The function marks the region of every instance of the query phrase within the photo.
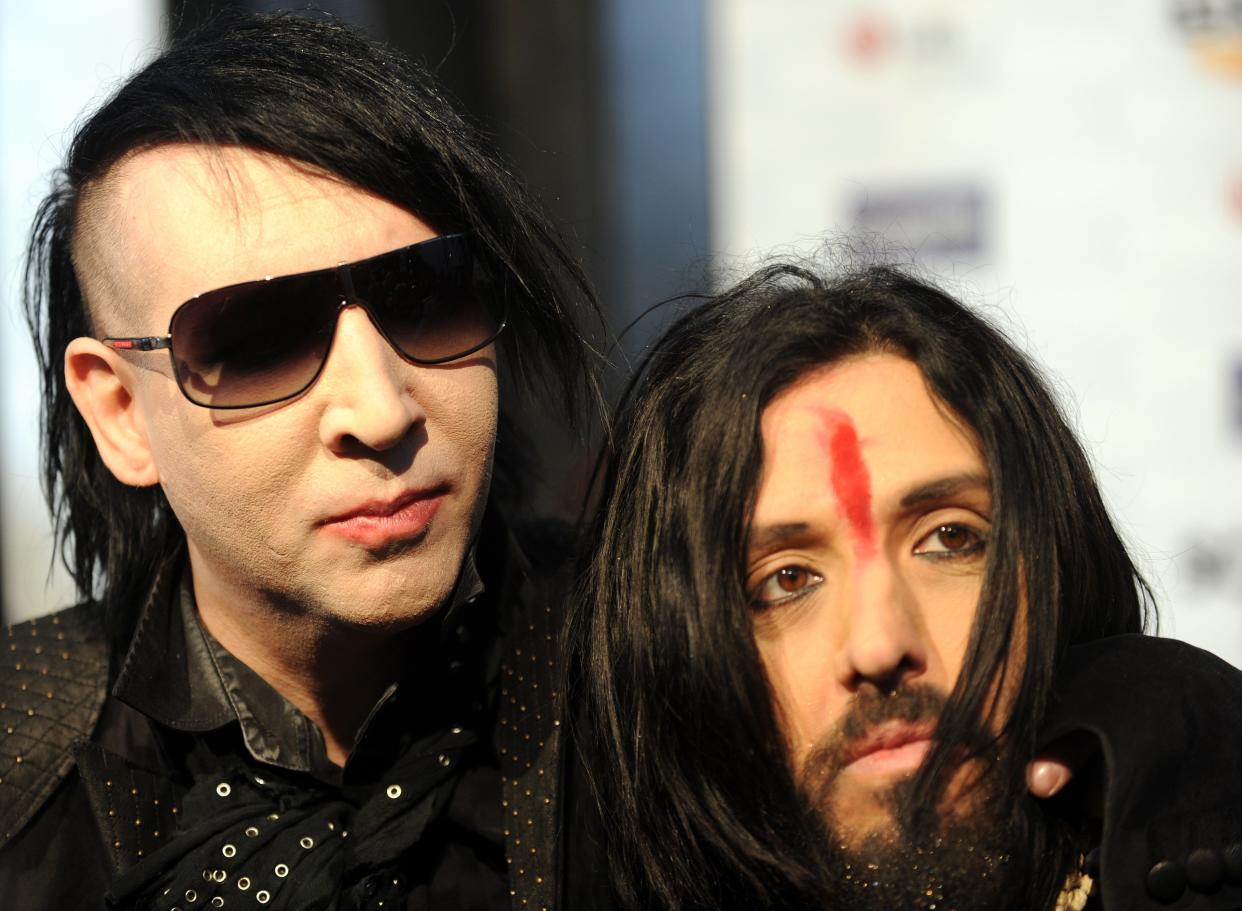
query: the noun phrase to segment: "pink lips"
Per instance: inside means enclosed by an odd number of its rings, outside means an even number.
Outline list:
[[[900,723],[883,724],[849,745],[845,757],[846,767],[852,774],[867,775],[894,775],[914,772],[925,758],[931,746],[930,734],[932,729],[931,725],[913,725]]]
[[[381,547],[402,541],[409,541],[423,534],[444,499],[445,491],[441,488],[427,490],[411,491],[391,500],[365,503],[320,523],[324,530],[366,547]]]

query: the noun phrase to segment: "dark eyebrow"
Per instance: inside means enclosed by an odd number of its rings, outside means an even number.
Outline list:
[[[956,495],[969,488],[980,488],[990,491],[990,480],[986,475],[972,474],[961,474],[935,480],[913,489],[902,498],[899,505],[901,509],[906,510],[918,507]]]
[[[900,502],[899,509],[909,510],[952,497],[966,490],[990,490],[990,479],[985,475],[967,473],[938,479],[916,487],[905,495]],[[771,550],[792,540],[804,538],[811,533],[811,526],[805,522],[790,522],[752,528],[748,541],[748,548],[752,553]]]
[[[747,545],[751,551],[760,551],[769,549],[790,539],[802,537],[809,533],[810,527],[807,523],[801,522],[765,526],[752,531]]]

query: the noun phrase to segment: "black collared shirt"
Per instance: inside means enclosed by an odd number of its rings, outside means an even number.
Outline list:
[[[418,698],[418,691],[446,683],[445,669],[458,669],[450,685],[454,692],[440,697],[453,706],[426,704],[417,717],[401,717],[401,722],[423,727],[460,727],[463,719],[480,714],[470,703],[482,702],[495,676],[494,657],[485,653],[495,632],[488,618],[492,605],[483,599],[484,586],[477,572],[472,551],[444,614],[412,637],[405,675],[382,693],[358,733],[345,769],[330,762],[319,728],[246,664],[231,654],[200,624],[188,569],[182,575],[167,609],[144,612],[112,694],[141,714],[174,731],[204,735],[235,726],[248,753],[257,762],[312,776],[327,785],[342,786],[351,770],[385,737],[400,737],[404,731],[383,732],[383,724],[393,713],[399,691]],[[472,673],[460,673],[468,662]],[[479,642],[484,648],[469,648]]]
[[[95,736],[77,754],[81,778],[68,784],[56,802],[79,801],[84,791],[111,867],[108,891],[113,908],[159,908],[507,908],[500,777],[492,740],[501,605],[517,594],[520,568],[504,546],[488,546],[486,531],[479,550],[487,587],[469,560],[449,607],[410,636],[407,670],[376,702],[344,767],[329,762],[321,734],[311,721],[200,626],[188,579],[178,583],[176,569],[161,576],[143,613]]]

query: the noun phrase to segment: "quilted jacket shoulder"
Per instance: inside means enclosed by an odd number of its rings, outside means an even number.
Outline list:
[[[83,605],[8,627],[0,636],[0,849],[25,826],[73,769],[73,742],[90,734],[98,720],[106,696],[108,667],[107,645],[90,606]]]

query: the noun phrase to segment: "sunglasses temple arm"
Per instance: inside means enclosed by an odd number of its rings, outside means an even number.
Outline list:
[[[101,339],[102,343],[114,349],[123,350],[149,351],[169,348],[171,344],[171,336],[163,336],[159,337],[128,337],[120,338],[110,337]]]

